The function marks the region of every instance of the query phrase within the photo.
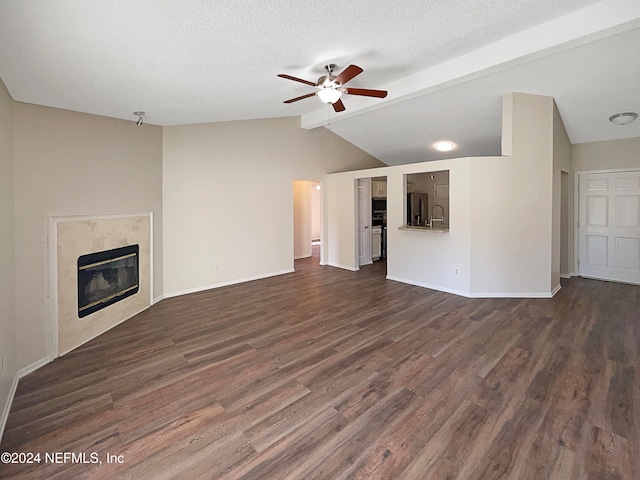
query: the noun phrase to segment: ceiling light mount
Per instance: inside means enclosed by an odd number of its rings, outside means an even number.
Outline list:
[[[331,76],[333,71],[336,69],[337,65],[333,63],[332,63],[325,65],[324,68],[327,71],[329,76]]]
[[[141,126],[143,123],[143,117],[145,114],[145,112],[143,111],[136,111],[132,113],[140,118],[136,121],[136,123],[137,126]]]
[[[609,117],[609,121],[616,125],[621,126],[626,125],[632,122],[638,118],[638,113],[632,112],[624,112],[622,113],[618,113]]]

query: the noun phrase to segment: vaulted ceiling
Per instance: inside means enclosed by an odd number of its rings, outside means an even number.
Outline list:
[[[134,111],[144,110],[146,123],[170,125],[291,116],[301,116],[301,128],[326,127],[389,165],[457,156],[500,155],[501,95],[513,91],[554,96],[572,143],[640,136],[640,120],[620,128],[607,121],[612,114],[625,111],[640,112],[640,2],[634,0],[407,0],[395,3],[381,0],[354,0],[342,3],[278,0],[164,0],[1,0],[0,5],[0,75],[14,100],[135,121]],[[387,99],[344,96],[345,112],[337,113],[314,97],[286,105],[282,101],[314,91],[308,86],[276,77],[281,72],[315,82],[328,62],[338,64],[338,71],[353,63],[365,69],[348,86],[389,90]],[[458,149],[445,154],[435,151],[431,145],[442,138],[456,142]]]

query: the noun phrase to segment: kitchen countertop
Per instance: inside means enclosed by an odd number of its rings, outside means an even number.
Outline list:
[[[409,226],[405,225],[398,227],[398,230],[413,231],[421,232],[444,233],[449,233],[449,226],[440,227],[442,226],[435,227],[419,226]]]

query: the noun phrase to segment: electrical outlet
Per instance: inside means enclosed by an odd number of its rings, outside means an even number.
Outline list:
[[[459,273],[459,269],[457,266],[455,269],[455,274],[458,275]]]
[[[202,271],[202,267],[200,266],[199,265],[196,269],[198,273],[201,273]]]
[[[215,264],[215,270],[219,270],[220,269],[220,265],[219,264]]]

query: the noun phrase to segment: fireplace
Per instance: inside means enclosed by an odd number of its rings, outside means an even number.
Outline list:
[[[139,244],[79,256],[77,261],[78,295],[78,317],[82,318],[137,293],[139,289]]]

